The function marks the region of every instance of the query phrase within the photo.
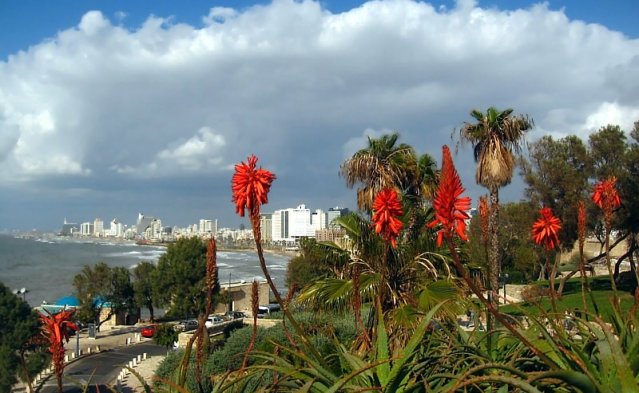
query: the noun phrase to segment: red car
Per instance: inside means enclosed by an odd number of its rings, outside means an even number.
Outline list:
[[[150,326],[146,326],[140,329],[140,333],[142,336],[143,337],[148,338],[152,338],[154,335],[155,334],[157,325],[148,325]]]

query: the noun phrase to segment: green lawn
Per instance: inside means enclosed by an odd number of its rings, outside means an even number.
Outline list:
[[[606,320],[609,320],[612,310],[612,305],[613,293],[610,286],[610,282],[608,277],[599,276],[593,279],[589,279],[593,293],[594,300],[598,307],[600,315]],[[581,279],[572,279],[567,281],[564,291],[563,296],[557,300],[557,306],[558,312],[581,310],[583,309],[583,304],[581,292]],[[509,305],[499,308],[502,312],[513,315],[521,315],[525,313],[535,315],[545,312],[551,312],[552,309],[549,297],[544,297],[539,304],[530,304],[524,303],[516,305]],[[622,315],[625,315],[634,303],[633,297],[628,291],[629,288],[621,288],[617,291],[621,301],[621,309]],[[587,308],[589,313],[594,315],[594,307],[590,296],[586,292]],[[537,282],[536,285],[543,286],[547,286],[548,282]]]

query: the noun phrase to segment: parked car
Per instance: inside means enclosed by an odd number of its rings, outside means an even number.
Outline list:
[[[186,331],[190,331],[196,329],[198,326],[198,321],[194,319],[190,319],[188,320],[183,320],[178,323],[178,324],[174,325],[174,330],[179,332]]]
[[[236,319],[245,318],[249,318],[249,317],[246,313],[239,311],[232,311],[232,312],[225,314],[231,319]]]
[[[214,325],[224,322],[224,320],[220,317],[216,315],[209,315],[205,323],[206,328],[210,328]]]
[[[157,325],[149,325],[144,327],[143,326],[140,330],[140,334],[142,335],[142,337],[148,338],[152,338],[154,335],[156,331]]]
[[[260,305],[258,308],[257,318],[264,318],[270,315],[275,312],[280,311],[280,305],[278,304],[269,304],[265,305]]]

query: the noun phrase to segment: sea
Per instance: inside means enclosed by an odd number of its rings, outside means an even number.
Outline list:
[[[160,246],[138,245],[132,242],[125,242],[94,239],[81,239],[53,236],[28,236],[0,235],[0,282],[11,290],[25,289],[24,298],[32,306],[38,306],[45,302],[50,304],[63,297],[72,295],[74,291],[72,283],[74,276],[80,272],[85,265],[92,266],[99,262],[104,262],[111,267],[122,266],[132,269],[139,263],[145,261],[156,263],[166,251],[166,247]],[[230,281],[234,283],[243,281],[264,280],[256,252],[247,251],[217,251],[218,277],[221,285]],[[270,273],[281,292],[285,292],[285,274],[290,256],[266,254],[266,261]]]

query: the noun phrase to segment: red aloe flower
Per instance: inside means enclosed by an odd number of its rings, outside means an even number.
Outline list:
[[[64,343],[69,341],[69,336],[70,330],[78,330],[78,327],[70,320],[75,312],[74,308],[69,310],[64,310],[56,314],[51,314],[47,312],[40,315],[40,319],[43,325],[42,332],[49,343],[49,351],[52,356],[52,360],[57,380],[59,391],[62,392],[62,376],[64,368],[64,356],[65,352]]]
[[[607,179],[601,181],[595,185],[592,197],[593,202],[603,210],[607,226],[611,223],[613,210],[621,205],[621,203],[619,195],[616,189],[616,177],[612,176]]]
[[[466,224],[465,220],[469,219],[468,211],[471,205],[471,197],[459,197],[465,190],[462,185],[461,181],[453,163],[448,146],[444,145],[442,149],[443,157],[440,181],[433,203],[435,211],[435,220],[426,225],[429,229],[441,224],[442,228],[438,231],[437,241],[437,245],[441,246],[444,237],[449,238],[453,236],[453,230],[464,241],[468,240],[466,233]]]
[[[544,246],[549,251],[554,249],[559,243],[558,232],[561,228],[561,222],[558,218],[554,216],[552,210],[547,207],[543,207],[539,212],[541,216],[532,226],[531,235],[536,244]]]
[[[386,241],[390,241],[393,247],[396,247],[396,240],[401,230],[403,223],[397,218],[403,214],[402,207],[395,189],[386,188],[378,193],[374,202],[373,207],[374,213],[371,220],[374,224],[375,232],[381,235]]]
[[[276,178],[274,174],[267,170],[260,168],[256,170],[257,157],[252,155],[247,158],[247,163],[242,162],[235,165],[235,172],[232,179],[232,188],[233,196],[232,200],[236,205],[236,213],[243,217],[245,208],[249,209],[249,214],[253,216],[259,217],[260,205],[268,203],[268,193],[273,180]]]

